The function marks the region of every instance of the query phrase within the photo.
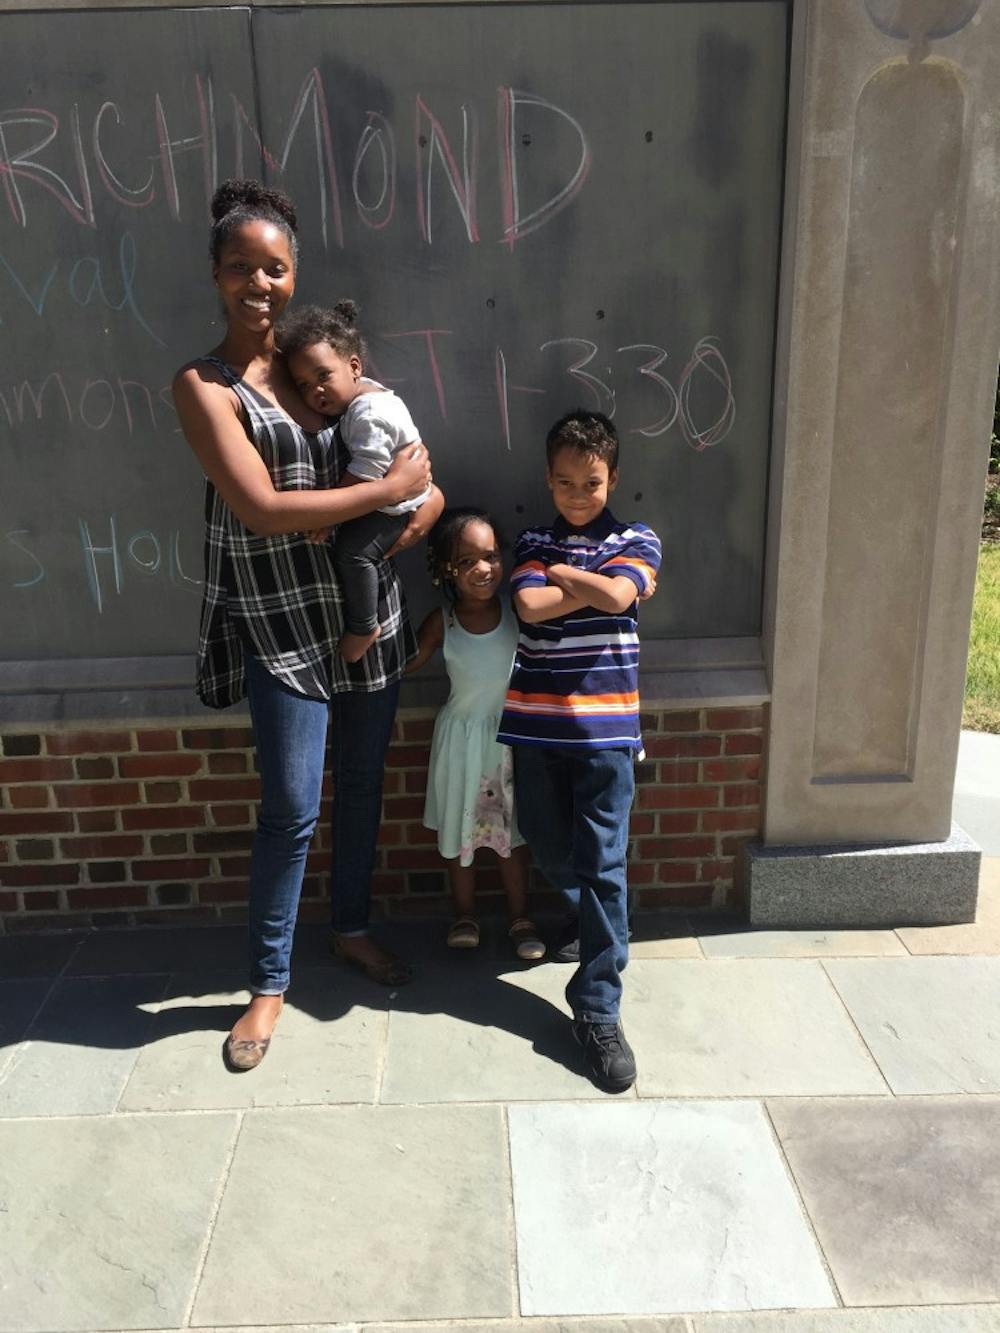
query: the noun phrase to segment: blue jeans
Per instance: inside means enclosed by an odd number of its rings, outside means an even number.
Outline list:
[[[621,975],[628,959],[627,856],[629,815],[634,791],[633,751],[622,748],[590,750],[514,745],[515,792],[519,825],[539,868],[554,887],[565,895],[579,895],[580,963],[566,989],[566,998],[576,1018],[598,1023],[617,1023],[622,989]]]
[[[331,911],[333,930],[343,934],[364,934],[368,925],[371,874],[380,819],[384,760],[398,701],[399,682],[373,693],[353,692],[335,695],[332,704],[304,696],[281,683],[254,656],[245,653],[248,695],[261,777],[261,801],[252,849],[249,893],[250,987],[253,994],[282,994],[289,985],[291,948],[307,853],[319,814],[329,716],[333,715],[331,751],[334,782]]]

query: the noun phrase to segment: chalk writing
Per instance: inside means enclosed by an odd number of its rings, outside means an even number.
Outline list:
[[[424,328],[405,332],[389,333],[383,336],[390,340],[412,338],[423,338],[439,408],[442,419],[447,420],[448,412],[440,366],[434,341],[437,336],[451,336],[453,330]]]
[[[46,572],[45,567],[34,552],[20,539],[31,535],[28,529],[16,529],[6,533],[5,538],[9,545],[26,557],[33,569],[30,577],[13,580],[10,586],[16,589],[23,589],[33,587],[44,579]]]
[[[503,190],[504,240],[512,250],[519,239],[538,229],[569,205],[583,187],[591,165],[591,152],[581,124],[567,111],[537,95],[508,88],[500,88],[499,95],[503,165]],[[579,161],[569,181],[551,197],[527,213],[523,212],[516,145],[519,109],[523,107],[543,108],[561,117],[571,125],[579,140]]]
[[[634,368],[639,376],[652,383],[664,399],[662,414],[654,420],[624,428],[630,433],[656,439],[676,424],[687,444],[699,452],[722,442],[732,431],[736,417],[736,406],[729,369],[717,339],[709,336],[698,341],[675,386],[659,371],[669,357],[665,348],[641,341],[617,347],[617,354],[653,353]],[[607,382],[614,376],[614,367],[609,366],[604,379],[585,369],[597,360],[600,347],[589,339],[574,337],[551,338],[540,345],[540,352],[562,346],[582,350],[582,354],[565,367],[565,372],[585,391],[593,408],[614,419],[620,410],[619,391]],[[494,375],[502,438],[506,448],[511,450],[510,393],[515,392],[546,392],[538,387],[510,384],[505,351],[497,345],[494,356]],[[706,425],[697,424],[692,389],[696,387],[699,410],[715,413]]]
[[[179,130],[175,96],[152,87],[147,114],[129,114],[147,138],[146,153],[124,165],[114,151],[115,129],[125,124],[122,108],[113,98],[101,101],[83,133],[81,104],[73,102],[65,125],[55,110],[37,107],[0,110],[0,182],[9,213],[20,228],[29,227],[31,191],[39,189],[55,199],[75,222],[93,229],[100,226],[94,202],[94,186],[120,206],[143,211],[161,200],[171,221],[181,222],[201,212],[223,175],[259,175],[261,162],[273,177],[282,178],[291,170],[293,154],[301,140],[311,165],[324,248],[346,244],[342,181],[348,179],[356,216],[368,233],[384,231],[398,218],[396,134],[385,110],[341,108],[336,142],[325,84],[317,67],[306,72],[294,98],[285,135],[276,143],[266,143],[254,118],[234,91],[223,100],[231,124],[220,124],[213,78],[199,73],[193,76],[194,97],[184,98],[184,117],[195,111],[194,133]],[[580,194],[591,168],[592,152],[582,124],[573,112],[534,92],[500,86],[497,97],[501,208],[497,239],[511,248],[550,222]],[[435,180],[442,177],[469,244],[479,244],[479,115],[471,99],[458,101],[460,147],[454,147],[441,115],[419,91],[413,94],[414,206],[418,234],[426,244],[433,244]],[[527,169],[517,150],[527,142],[564,139],[567,126],[573,147],[567,179],[531,201]],[[192,154],[200,160],[204,201],[184,200],[179,163]],[[233,142],[232,160],[222,169],[219,141]],[[68,150],[73,167],[53,165],[52,154]],[[362,117],[356,134],[348,117]],[[130,262],[127,252],[122,259],[123,276]]]
[[[369,111],[367,123],[358,142],[352,174],[352,191],[356,208],[363,223],[374,230],[381,230],[391,222],[395,210],[396,192],[396,150],[394,133],[390,124],[379,112]],[[361,196],[360,178],[373,148],[378,148],[380,166],[377,198],[373,204],[366,204]]]
[[[137,430],[170,428],[176,431],[176,414],[169,385],[155,388],[137,379],[114,375],[84,379],[81,386],[76,376],[67,376],[59,371],[52,371],[33,379],[0,385],[0,427],[16,428],[26,423],[58,420],[70,424],[79,423],[94,432],[103,431],[113,424],[123,426],[129,437]]]
[[[40,318],[43,313],[47,297],[51,286],[59,269],[59,260],[51,265],[36,292],[32,292],[22,280],[18,273],[8,261],[4,255],[0,252],[0,266],[6,273],[17,290],[34,310]]]
[[[107,159],[102,138],[102,125],[106,115],[112,112],[116,124],[120,125],[123,121],[117,103],[106,101],[100,107],[95,117],[92,136],[92,148],[99,175],[108,193],[118,203],[129,208],[143,208],[149,206],[155,197],[154,173],[151,166],[145,184],[136,188],[130,187],[123,183],[112,168]]]
[[[36,184],[56,199],[76,222],[93,227],[95,223],[92,193],[81,138],[78,106],[74,102],[70,114],[70,136],[78,177],[75,190],[50,166],[35,161],[37,155],[47,149],[59,133],[59,119],[53,112],[40,108],[27,108],[0,113],[0,176],[9,209],[21,228],[28,225],[28,214],[21,188],[21,182]],[[41,134],[19,150],[11,152],[8,130],[29,127],[40,128]]]
[[[205,81],[208,89],[196,75],[195,83],[200,125],[198,134],[177,139],[171,138],[163,101],[158,91],[154,98],[158,148],[166,198],[171,216],[178,221],[181,216],[181,205],[174,158],[179,153],[198,151],[202,153],[206,198],[210,199],[216,185],[218,169],[216,127],[214,113],[214,97],[210,80]]]
[[[667,360],[668,354],[665,350],[655,345],[643,343],[623,345],[617,349],[619,353],[632,351],[653,352],[653,358],[638,367],[639,374],[648,378],[658,385],[667,396],[668,406],[663,415],[654,422],[632,428],[633,432],[648,437],[655,437],[666,432],[676,422],[679,412],[679,401],[677,393],[669,381],[657,373],[659,367]]]
[[[78,519],[79,530],[87,585],[94,604],[99,614],[103,613],[107,598],[112,595],[121,596],[125,587],[127,568],[146,578],[165,572],[171,585],[193,593],[200,593],[202,582],[186,574],[181,562],[179,530],[170,532],[164,543],[148,528],[132,534],[124,541],[119,536],[115,514],[108,517],[108,544],[98,545],[85,518]],[[163,545],[167,552],[164,565]]]
[[[583,369],[593,361],[598,351],[598,345],[584,338],[567,337],[550,340],[541,345],[541,350],[560,345],[574,346],[584,349],[584,354],[567,368],[567,373],[587,390],[593,398],[596,409],[612,417],[615,411],[615,391],[597,377]]]
[[[461,214],[468,240],[476,244],[479,240],[476,216],[476,201],[477,139],[475,115],[466,104],[461,107],[462,123],[462,165],[460,171],[440,123],[417,93],[416,102],[415,134],[417,142],[417,160],[424,156],[424,170],[417,170],[417,209],[421,235],[429,243],[433,241],[432,218],[433,163],[437,158],[445,168],[447,182]]]
[[[716,340],[707,336],[699,341],[681,375],[678,386],[679,412],[681,427],[685,438],[692,447],[699,451],[717,444],[728,435],[735,423],[736,408],[729,369]],[[701,378],[708,377],[710,387],[718,390],[719,404],[717,415],[710,424],[699,429],[694,420],[691,405],[691,396],[695,373],[701,371]]]
[[[79,258],[66,270],[65,291],[76,305],[83,307],[95,305],[115,313],[127,312],[159,347],[166,343],[151,326],[139,307],[136,289],[137,252],[135,238],[126,230],[120,236],[116,254],[117,267],[109,274],[106,266],[98,256],[90,255]],[[0,252],[0,265],[18,293],[31,307],[39,318],[44,317],[46,305],[56,278],[62,270],[62,261],[57,259],[47,269],[39,287],[31,290],[7,258]]]

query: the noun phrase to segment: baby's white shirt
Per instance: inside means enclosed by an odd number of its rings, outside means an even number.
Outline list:
[[[340,432],[351,458],[347,471],[364,480],[382,479],[400,449],[419,440],[420,435],[405,404],[394,392],[364,376],[361,383],[374,386],[374,391],[364,392],[354,398],[340,419]],[[422,495],[394,506],[386,506],[380,512],[396,515],[410,512],[420,506],[431,495],[429,489]]]

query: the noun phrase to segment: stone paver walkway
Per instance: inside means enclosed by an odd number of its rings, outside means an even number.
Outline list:
[[[222,1040],[242,1004],[243,931],[231,928],[0,938],[0,1331],[238,1329],[390,1333],[816,1333],[1000,1333],[1000,858],[985,860],[978,922],[926,930],[750,932],[720,920],[641,920],[627,976],[625,1022],[640,1063],[637,1087],[621,1098],[605,1097],[583,1077],[561,994],[567,968],[518,966],[493,931],[477,957],[448,956],[436,925],[395,926],[396,939],[421,965],[417,982],[390,995],[328,960],[321,929],[299,930],[293,989],[266,1061],[252,1075],[229,1076],[219,1060]]]

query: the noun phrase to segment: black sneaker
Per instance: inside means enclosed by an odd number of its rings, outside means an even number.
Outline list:
[[[578,917],[573,917],[565,922],[560,931],[549,954],[551,960],[560,963],[579,965],[580,955],[579,922]]]
[[[623,1092],[633,1085],[636,1077],[636,1066],[634,1054],[625,1037],[620,1023],[591,1023],[585,1020],[575,1020],[572,1025],[574,1037],[583,1048],[586,1065],[595,1083],[604,1090],[610,1092]]]

